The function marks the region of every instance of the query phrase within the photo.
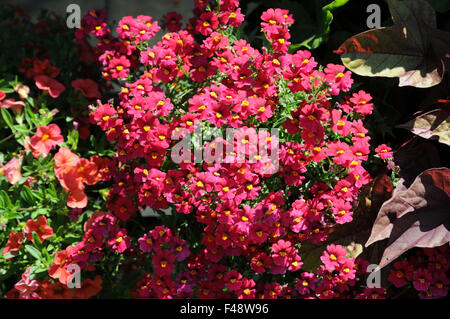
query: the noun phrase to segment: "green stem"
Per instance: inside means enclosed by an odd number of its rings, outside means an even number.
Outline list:
[[[13,136],[14,138],[14,134],[10,134],[10,135],[6,137],[1,140],[0,139],[0,144],[12,138]]]
[[[392,297],[392,299],[397,299],[407,291],[411,288],[410,285],[406,285],[400,292]]]

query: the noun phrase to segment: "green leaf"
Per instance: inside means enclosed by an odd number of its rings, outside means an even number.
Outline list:
[[[79,242],[81,238],[75,234],[70,234],[63,237],[63,243],[70,245],[74,243]]]
[[[2,198],[2,202],[0,202],[4,205],[1,207],[6,208],[13,209],[14,207],[14,206],[11,201],[9,196],[4,190],[0,190],[0,197]]]
[[[33,243],[39,248],[41,249],[42,247],[42,243],[37,233],[36,232],[32,232]]]
[[[31,205],[35,205],[36,202],[33,194],[29,188],[25,184],[20,192],[20,196],[27,204]]]
[[[42,215],[48,215],[48,214],[50,210],[50,208],[39,208],[35,210],[34,210],[31,215],[32,220],[33,219],[37,219],[36,218]]]
[[[333,20],[333,16],[332,11],[336,10],[346,4],[350,0],[336,0],[321,8],[321,15],[320,19],[319,24],[314,34],[302,42],[297,44],[294,44],[289,47],[289,51],[293,52],[294,51],[303,47],[310,49],[314,49],[320,46],[327,38],[330,31],[330,27]],[[312,23],[304,23],[307,25]]]
[[[15,211],[8,211],[6,215],[7,219],[13,219],[20,218],[22,216],[19,212]]]
[[[27,104],[24,109],[25,119],[30,126],[30,127],[34,126],[38,126],[38,122],[35,115],[32,111],[28,104]]]
[[[42,250],[42,252],[48,263],[51,263],[52,261],[52,259],[48,252],[46,248],[44,247]]]
[[[45,189],[45,193],[46,195],[45,197],[49,199],[52,203],[56,203],[59,201],[58,196],[58,194],[53,183],[51,183],[48,188]]]
[[[10,129],[14,131],[13,126],[13,119],[10,113],[7,109],[3,108],[0,108],[1,114],[3,119]]]
[[[25,245],[25,248],[35,259],[40,260],[42,258],[42,254],[41,253],[38,249],[33,246],[29,245]]]
[[[336,0],[331,3],[327,5],[322,8],[323,11],[326,10],[332,11],[346,4],[349,0]]]
[[[2,88],[2,91],[7,94],[12,93],[13,93],[16,91],[12,88]]]
[[[47,272],[48,269],[47,268],[42,266],[43,265],[34,265],[30,267],[30,277],[33,278],[37,275]]]

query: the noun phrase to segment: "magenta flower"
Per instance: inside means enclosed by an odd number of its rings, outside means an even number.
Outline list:
[[[380,158],[383,159],[389,158],[393,157],[393,153],[391,151],[392,149],[385,144],[383,144],[379,146],[375,149],[375,151]]]
[[[327,246],[327,250],[323,252],[322,256],[320,258],[327,270],[332,271],[338,268],[340,264],[344,263],[346,259],[345,257],[347,253],[347,252],[341,245],[337,245],[331,244]]]

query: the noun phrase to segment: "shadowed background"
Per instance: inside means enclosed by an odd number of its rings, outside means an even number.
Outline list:
[[[11,3],[22,8],[30,14],[33,18],[37,17],[41,9],[46,9],[50,11],[54,11],[58,16],[66,16],[66,9],[69,4],[79,4],[82,16],[92,9],[97,9],[106,8],[108,13],[108,20],[110,23],[119,21],[121,17],[129,15],[135,17],[138,15],[148,15],[159,21],[167,12],[176,11],[182,15],[184,23],[192,16],[193,0],[148,0],[146,1],[138,0],[53,0],[0,0],[1,4]]]

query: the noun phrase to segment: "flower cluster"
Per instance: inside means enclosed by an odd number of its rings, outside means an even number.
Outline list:
[[[183,287],[182,295],[196,291],[199,296],[222,296],[222,287],[228,287],[228,295],[254,296],[255,281],[236,272],[236,285],[223,281],[223,286],[196,279],[198,273],[215,272],[215,268],[199,270],[209,264],[222,268],[221,262],[233,257],[249,262],[250,270],[258,274],[268,272],[273,276],[297,272],[303,264],[297,250],[302,241],[320,242],[326,239],[328,227],[352,221],[353,203],[361,187],[371,180],[363,165],[370,153],[369,140],[362,119],[372,111],[371,96],[363,91],[332,101],[333,97],[350,90],[353,80],[343,66],[330,64],[325,69],[319,68],[308,50],[288,53],[289,27],[295,22],[287,10],[271,9],[263,13],[261,26],[271,45],[270,49],[257,50],[245,40],[233,38],[228,31],[242,23],[243,17],[236,1],[221,1],[217,9],[208,9],[204,2],[196,2],[195,16],[185,29],[174,28],[152,47],[147,47],[142,37],[153,35],[159,29],[150,17],[123,17],[117,28],[118,37],[112,37],[103,12],[93,10],[84,18],[79,36],[94,35],[98,40],[98,59],[103,66],[105,79],[129,78],[131,74],[135,80],[125,82],[119,94],[120,102],[91,106],[91,119],[104,130],[109,141],[115,143],[118,168],[113,176],[116,183],[109,194],[108,207],[120,221],[131,220],[139,208],[167,209],[172,207],[179,214],[194,214],[196,225],[202,225],[201,250],[191,256],[187,268],[194,269],[197,274],[187,276],[197,284]],[[279,151],[280,171],[269,175],[264,169],[273,164],[254,155],[249,145],[242,154],[227,153],[227,163],[171,163],[170,151],[176,143],[170,138],[183,127],[192,133],[197,127],[243,128],[244,133],[236,137],[238,143],[246,145],[257,134],[255,128],[268,126],[282,129]],[[155,272],[146,274],[136,293],[140,296],[175,297],[180,282],[172,282],[169,277],[176,254],[163,250],[156,251],[152,260]],[[344,261],[339,267],[341,281],[354,278],[353,264]],[[139,246],[144,253],[156,248],[153,235],[139,238]],[[165,24],[176,24],[180,17],[172,14],[166,18]],[[226,146],[217,138],[203,145]],[[278,138],[268,133],[261,137],[269,141]],[[245,163],[234,161],[238,156],[245,156]],[[158,266],[162,257],[165,267]],[[289,98],[293,103],[285,105]]]
[[[449,267],[449,247],[445,245],[435,248],[427,248],[417,251],[416,254],[406,260],[400,260],[395,262],[389,274],[388,280],[397,288],[401,288],[407,286],[411,286],[419,292],[419,297],[424,299],[439,298],[447,296],[450,284],[450,280],[447,274]]]
[[[58,75],[60,71],[57,67],[51,65],[48,59],[40,60],[35,57],[31,58],[23,58],[22,64],[19,68],[19,72],[23,72],[26,78],[33,78],[37,87],[42,90],[47,91],[49,95],[53,98],[57,98],[61,93],[65,91],[65,86],[55,79]]]
[[[83,281],[80,288],[76,290],[69,289],[66,285],[64,285],[59,282],[52,283],[50,279],[47,279],[41,282],[35,279],[30,279],[30,267],[28,267],[26,271],[22,276],[21,280],[15,284],[14,288],[7,293],[6,295],[8,299],[88,299],[97,294],[102,289],[101,282],[101,278],[98,274],[94,279],[87,279]]]
[[[373,146],[363,121],[373,111],[372,96],[361,89],[354,91],[352,73],[336,63],[320,66],[307,49],[290,53],[290,28],[294,22],[293,15],[286,9],[269,9],[261,15],[261,29],[269,46],[258,48],[250,40],[237,37],[236,29],[245,21],[237,0],[195,0],[194,16],[183,29],[179,13],[167,13],[161,26],[149,16],[124,16],[115,28],[108,26],[105,10],[91,10],[74,33],[84,62],[96,61],[106,85],[99,86],[88,73],[63,81],[66,87],[58,85],[59,69],[44,58],[25,58],[20,68],[25,77],[34,81],[42,96],[34,101],[33,108],[48,94],[55,99],[68,87],[68,100],[83,101],[89,107],[75,112],[73,126],[67,128],[50,121],[55,112],[41,111],[49,120],[43,124],[34,118],[29,99],[7,101],[0,90],[0,106],[14,110],[35,126],[27,131],[37,133],[23,138],[23,149],[0,168],[0,173],[20,191],[20,203],[40,201],[41,206],[22,209],[27,219],[6,233],[2,257],[7,263],[18,256],[34,257],[36,261],[31,268],[21,268],[22,277],[7,294],[7,298],[90,298],[104,287],[125,297],[170,299],[175,298],[228,298],[251,299],[301,298],[314,299],[348,298],[373,299],[385,298],[398,288],[413,287],[425,298],[446,296],[449,287],[447,248],[419,250],[419,257],[394,263],[389,278],[394,287],[368,288],[359,282],[367,273],[368,261],[355,256],[348,247],[330,243],[329,234],[358,217],[357,199],[361,189],[372,181],[366,165],[375,157],[388,161],[393,155],[388,145]],[[312,266],[305,256],[311,246],[322,247],[319,267]],[[73,266],[82,270],[81,290],[66,288],[73,277]],[[194,150],[178,161],[173,158],[179,150],[180,140],[188,141],[186,147]],[[103,100],[101,89],[120,88],[114,98]],[[21,165],[31,161],[37,164],[22,178]],[[167,30],[152,46],[150,42],[163,27]],[[236,128],[232,141],[222,136]],[[146,209],[157,214],[157,218],[145,217]],[[17,94],[28,95],[25,88],[16,87]],[[90,192],[96,193],[96,200],[90,200]],[[47,185],[41,193],[36,185]],[[74,233],[63,239],[66,230]],[[90,128],[102,134],[91,134]],[[96,46],[90,51],[89,42]]]
[[[67,281],[71,274],[67,268],[70,264],[76,264],[82,269],[94,261],[102,259],[103,255],[103,248],[107,246],[114,250],[121,252],[125,251],[130,245],[130,241],[126,234],[126,230],[122,229],[115,225],[116,219],[109,214],[101,212],[95,212],[84,225],[85,234],[82,240],[75,246],[70,245],[66,249],[59,252],[55,255],[54,263],[49,270],[49,274],[52,278],[57,279],[63,284],[67,284]]]
[[[139,298],[146,298],[151,297],[163,299],[170,299],[176,295],[186,297],[192,297],[193,290],[192,283],[186,279],[179,278],[174,281],[170,278],[174,274],[175,262],[179,263],[185,260],[190,254],[189,245],[185,240],[181,239],[168,228],[161,226],[157,226],[138,239],[139,247],[143,253],[152,255],[151,260],[154,274],[146,273],[141,281],[137,283],[138,288],[131,293]]]
[[[101,97],[100,89],[108,89],[103,86],[98,68],[88,64],[93,62],[89,59],[90,45],[81,41],[74,45],[73,30],[61,27],[63,20],[55,14],[45,13],[40,16],[38,22],[33,21],[17,7],[2,5],[0,11],[2,18],[2,31],[0,35],[0,42],[8,44],[9,50],[1,55],[0,94],[0,211],[0,283],[1,297],[14,298],[89,298],[97,294],[103,288],[101,275],[84,273],[80,280],[81,288],[73,289],[59,281],[59,277],[69,279],[68,274],[63,271],[60,250],[81,239],[83,235],[82,223],[89,215],[105,206],[101,201],[89,199],[101,196],[99,190],[111,176],[109,170],[112,160],[106,157],[108,150],[99,152],[97,140],[88,145],[86,138],[95,136],[97,128],[89,123],[87,103]],[[60,269],[56,266],[53,279],[48,272],[55,260]],[[78,207],[70,210],[66,207]]]

